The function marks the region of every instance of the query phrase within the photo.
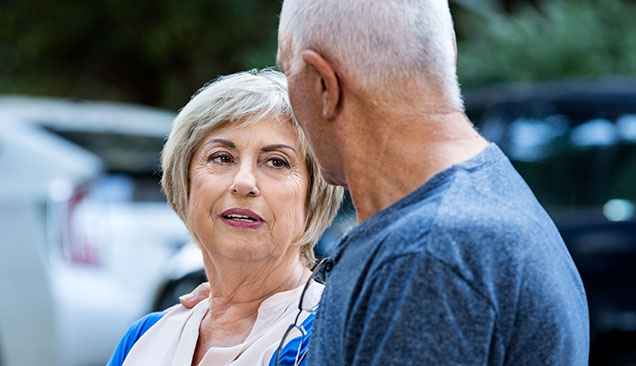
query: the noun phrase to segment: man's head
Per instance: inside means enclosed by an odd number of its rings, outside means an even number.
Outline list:
[[[359,0],[285,0],[280,16],[279,33],[278,62],[288,79],[290,100],[296,117],[308,137],[324,178],[331,184],[348,186],[346,171],[357,169],[355,156],[360,157],[361,149],[369,144],[386,143],[386,138],[378,127],[393,129],[392,124],[406,116],[411,120],[415,116],[461,112],[463,108],[460,92],[456,77],[456,52],[454,31],[447,0],[401,0],[381,1]]]
[[[358,0],[285,0],[280,17],[279,32],[279,60],[288,76],[299,72],[305,64],[302,55],[303,50],[313,50],[348,78],[373,95],[384,100],[396,100],[417,97],[419,106],[423,103],[434,112],[457,111],[462,109],[461,95],[456,78],[456,52],[453,26],[447,0],[404,0],[382,1]],[[432,102],[427,106],[426,99]]]

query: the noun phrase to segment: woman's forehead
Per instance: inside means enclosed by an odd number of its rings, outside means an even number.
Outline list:
[[[291,145],[298,153],[303,154],[298,136],[298,132],[291,121],[268,117],[269,118],[251,118],[235,122],[229,123],[221,127],[211,130],[202,141],[203,145],[212,140],[221,139],[229,141],[234,141],[234,145],[247,143],[254,144],[282,144]]]

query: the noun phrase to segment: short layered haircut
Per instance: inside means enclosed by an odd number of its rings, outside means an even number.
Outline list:
[[[343,188],[329,185],[322,177],[316,161],[313,157],[306,137],[293,115],[288,95],[286,78],[282,73],[269,69],[236,73],[221,77],[200,89],[176,116],[169,136],[162,152],[162,187],[170,205],[189,228],[188,212],[189,200],[197,197],[190,197],[190,166],[194,155],[202,141],[210,132],[226,127],[241,127],[269,120],[273,118],[283,123],[291,123],[295,128],[299,145],[305,158],[308,171],[309,183],[305,205],[306,209],[306,225],[301,244],[301,256],[305,264],[309,266],[315,261],[313,247],[333,220],[341,203],[343,195]]]
[[[341,67],[367,90],[392,100],[403,99],[415,92],[442,97],[446,109],[463,112],[463,104],[456,74],[456,59],[455,34],[447,0],[402,0],[382,1],[360,0],[284,0],[279,25],[279,49],[289,61],[287,73],[293,74],[299,70],[303,63],[300,53],[306,49],[313,49]]]

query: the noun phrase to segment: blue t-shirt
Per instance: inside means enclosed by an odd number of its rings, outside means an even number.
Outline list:
[[[411,194],[357,226],[345,237],[332,256],[333,268],[329,273],[314,326],[308,354],[308,365],[324,366],[333,365],[587,365],[589,346],[589,324],[586,298],[580,277],[557,229],[525,183],[497,146],[492,144],[475,157],[439,173]]]
[[[165,311],[148,314],[131,325],[120,341],[109,361],[106,366],[121,366],[126,358],[131,349],[138,339],[159,320],[165,315]],[[306,354],[314,318],[314,314],[310,314],[300,325],[305,329],[307,336],[304,338],[298,337],[294,338],[287,342],[281,350],[279,360],[279,366],[289,366],[294,365],[298,353],[302,354]],[[275,366],[275,362],[276,352],[269,361],[269,366]],[[307,358],[303,358],[299,366],[304,366]]]

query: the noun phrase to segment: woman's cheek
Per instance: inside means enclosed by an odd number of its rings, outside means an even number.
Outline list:
[[[288,202],[292,202],[295,204],[289,204],[287,207],[291,225],[295,227],[293,240],[295,241],[301,238],[304,230],[306,215],[305,204],[307,192],[307,184],[302,177],[295,177],[289,181],[290,194],[291,196]]]

